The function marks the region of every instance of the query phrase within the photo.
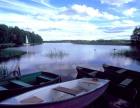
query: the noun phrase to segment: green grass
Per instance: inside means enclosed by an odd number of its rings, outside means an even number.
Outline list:
[[[5,49],[2,50],[0,50],[0,59],[9,59],[15,57],[19,57],[27,52],[17,50]]]

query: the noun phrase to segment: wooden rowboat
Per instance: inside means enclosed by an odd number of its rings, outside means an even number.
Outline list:
[[[110,83],[111,87],[115,86],[119,84],[123,84],[122,83],[126,85],[132,86],[138,88],[140,88],[139,86],[140,80],[140,72],[138,72],[122,68],[108,65],[104,64],[103,66],[104,70],[104,72],[99,71],[83,67],[77,66],[76,69],[78,73],[77,76],[77,78],[88,77],[95,77],[99,78],[108,79],[110,80]],[[134,83],[131,83],[132,82]],[[129,84],[130,83],[132,84]]]
[[[107,78],[106,74],[104,72],[92,69],[84,67],[78,66],[76,67],[77,73],[77,78],[81,78],[85,77],[90,78],[94,78],[95,77],[103,79]]]
[[[103,66],[104,70],[105,73],[109,75],[107,76],[110,76],[114,81],[119,82],[127,78],[129,78],[135,80],[135,85],[139,86],[140,80],[140,72],[139,72],[132,70],[127,69],[115,66],[111,66],[111,65],[104,64]]]
[[[139,101],[140,97],[140,94],[138,94],[140,91],[140,85],[139,87],[140,82],[140,78],[139,74],[137,77],[138,72],[131,71],[127,69],[117,67],[106,65],[104,65],[104,72],[96,71],[95,70],[83,67],[76,66],[78,67],[76,68],[78,73],[78,78],[83,77],[89,77],[102,78],[109,79],[110,81],[110,83],[106,93],[110,96],[113,96],[115,98],[119,98],[127,100],[135,99],[134,100],[137,98]]]
[[[127,94],[131,94],[127,92],[130,91],[137,91],[137,93],[138,95],[136,96],[139,104],[140,94],[139,94],[140,92],[140,72],[132,70],[127,69],[120,67],[110,65],[106,64],[103,65],[104,71],[107,75],[108,74],[109,77],[110,75],[110,79],[114,82],[116,82],[116,83],[121,91],[122,91],[122,88],[124,92],[121,93],[117,88],[116,90],[116,86],[114,89],[111,90],[116,92],[114,93],[116,94],[120,92],[120,95],[126,95],[123,97],[127,98],[125,97],[130,96]],[[131,98],[134,97],[130,95],[131,97]],[[132,94],[134,94],[133,92]]]
[[[113,73],[114,72],[116,74],[121,74],[121,75],[133,77],[138,78],[140,77],[140,72],[128,69],[127,69],[120,67],[110,65],[106,64],[103,64],[104,72],[110,73],[108,72]]]
[[[79,66],[76,67],[77,73],[77,78],[87,77],[91,77],[90,73],[94,73],[93,74],[95,73],[96,75],[96,70],[91,69]]]
[[[61,83],[48,86],[44,87],[31,91],[25,93],[8,99],[1,102],[0,103],[0,108],[2,107],[3,108],[39,108],[81,108],[85,107],[95,100],[103,94],[107,88],[109,83],[109,80],[99,79],[95,81],[93,78],[80,78],[82,79],[78,79]]]
[[[24,75],[18,78],[13,78],[9,80],[1,82],[0,83],[0,100],[2,100],[11,96],[13,96],[27,91],[30,90],[40,87],[56,83],[60,82],[60,76],[57,75],[52,73],[46,72],[35,72],[37,73],[33,73],[25,75]]]

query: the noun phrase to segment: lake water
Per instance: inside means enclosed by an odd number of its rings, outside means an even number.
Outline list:
[[[116,66],[138,71],[140,70],[140,63],[130,58],[123,56],[113,56],[113,53],[116,53],[117,51],[124,50],[130,50],[132,49],[128,46],[124,46],[106,45],[84,45],[68,43],[44,43],[44,44],[32,46],[25,46],[16,48],[12,48],[15,49],[22,50],[27,52],[28,53],[24,55],[18,59],[12,59],[6,62],[2,62],[1,64],[3,64],[7,66],[10,71],[14,70],[15,66],[19,65],[21,70],[21,74],[25,74],[40,71],[46,71],[54,73],[61,75],[64,79],[70,79],[75,78],[77,74],[76,70],[76,66],[82,66],[99,70],[103,70],[102,65],[104,63]]]

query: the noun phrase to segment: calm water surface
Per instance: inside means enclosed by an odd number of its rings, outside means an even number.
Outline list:
[[[6,62],[2,62],[1,64],[3,64],[7,66],[10,71],[14,70],[15,66],[18,65],[20,66],[22,74],[25,74],[39,71],[44,70],[42,71],[47,71],[61,75],[63,78],[64,79],[68,79],[75,78],[77,74],[76,71],[76,66],[82,66],[91,68],[99,70],[103,70],[102,65],[103,63],[110,64],[116,66],[124,67],[125,68],[139,71],[140,70],[140,66],[138,62],[130,58],[122,56],[113,56],[113,53],[115,53],[120,50],[130,50],[132,49],[128,46],[124,46],[104,45],[85,45],[66,43],[44,43],[44,44],[32,46],[25,46],[17,48],[13,48],[16,49],[25,51],[28,53],[17,59],[12,59]]]

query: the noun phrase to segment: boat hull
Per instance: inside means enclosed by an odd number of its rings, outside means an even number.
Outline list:
[[[103,65],[104,71],[107,75],[108,74],[109,77],[111,81],[110,80],[109,92],[118,96],[122,97],[122,98],[130,100],[131,92],[133,93],[133,94],[137,92],[137,96],[136,96],[139,103],[140,95],[140,72],[135,71],[119,67],[108,65],[104,64],[106,65]],[[125,84],[127,85],[122,85],[122,81],[123,82],[127,80],[130,79],[131,81],[132,82]],[[117,73],[118,70],[121,70],[124,69],[127,71],[121,73]],[[130,96],[128,95],[129,93],[130,95]]]
[[[104,64],[106,65],[103,65],[104,71],[107,75],[108,73],[108,75],[112,81],[117,82],[115,83],[119,83],[123,80],[127,78],[130,78],[134,80],[134,84],[131,86],[136,86],[134,87],[139,88],[140,80],[140,72],[135,71],[123,68],[109,65]],[[125,72],[121,73],[117,73],[118,70],[124,70],[122,69],[127,70]]]
[[[108,83],[103,86],[99,88],[92,92],[90,92],[87,94],[73,98],[71,99],[58,102],[50,103],[48,103],[44,104],[46,103],[41,104],[29,105],[12,105],[14,106],[10,105],[9,106],[7,105],[0,105],[0,108],[26,108],[24,107],[29,108],[84,108],[86,107],[93,102],[102,95],[103,95],[103,94],[107,88],[108,87]]]
[[[0,101],[13,96],[26,92],[34,89],[49,85],[54,84],[60,82],[61,79],[60,76],[57,75],[52,73],[46,72],[37,72],[43,74],[47,76],[47,75],[50,76],[54,77],[54,79],[50,81],[47,81],[41,84],[35,85],[31,86],[33,87],[29,87],[17,88],[11,89],[0,91]],[[29,74],[21,76],[19,79],[20,81],[20,79],[24,79],[28,77],[29,80],[29,77],[27,76],[32,75],[30,76],[37,74],[35,73],[31,73],[33,74]],[[12,79],[10,80],[15,80],[13,79]],[[8,83],[10,81],[9,79]]]
[[[123,99],[130,100],[131,100],[133,96],[130,96],[136,93],[137,95],[136,94],[137,100],[135,100],[139,102],[140,96],[140,91],[139,87],[140,89],[139,83],[140,85],[140,72],[138,72],[122,68],[108,65],[103,65],[104,71],[105,72],[101,72],[105,75],[106,79],[109,79],[110,81],[109,88],[108,86],[107,93],[121,98]],[[80,67],[80,69],[77,69],[77,70],[81,77],[90,77],[89,76],[89,75],[87,76],[87,72],[88,73],[92,72],[91,69]],[[131,81],[131,82],[125,85],[122,85],[122,82],[126,82],[129,78]],[[127,71],[122,72],[118,70],[125,70]],[[101,77],[97,75],[96,77],[98,78],[102,78]],[[86,72],[86,75],[85,73]],[[128,95],[129,94],[131,95]]]
[[[95,70],[83,67],[78,66],[76,67],[77,73],[77,78],[90,77],[88,78],[92,77],[88,74],[90,73],[94,71],[95,71]]]
[[[122,73],[121,72],[121,77],[123,75],[125,77],[131,77],[136,78],[140,78],[140,72],[139,72],[132,70],[127,69],[115,66],[108,65],[104,64],[103,67],[104,68],[104,72],[109,73],[116,73],[116,71],[123,69],[127,70],[126,71]]]

